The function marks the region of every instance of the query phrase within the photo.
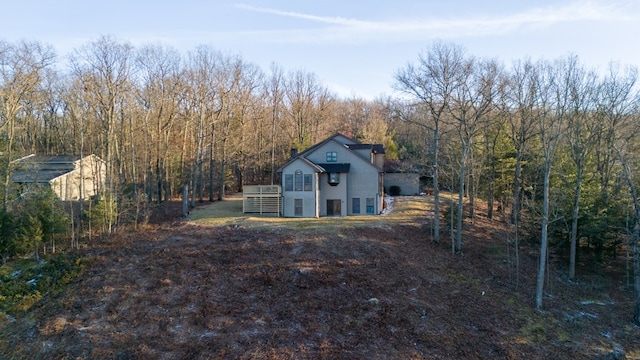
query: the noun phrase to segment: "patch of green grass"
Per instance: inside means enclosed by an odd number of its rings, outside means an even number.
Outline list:
[[[520,329],[520,334],[523,340],[528,343],[541,343],[553,339],[553,340],[568,341],[570,336],[565,330],[558,326],[558,321],[550,314],[533,314],[528,317],[527,321]]]
[[[547,330],[544,321],[537,319],[530,319],[520,330],[520,335],[530,343],[543,342],[546,340],[546,334]]]
[[[464,274],[458,273],[450,272],[448,273],[447,274],[447,278],[449,282],[458,283],[464,283],[468,281]]]
[[[489,255],[498,256],[504,256],[505,254],[505,247],[500,244],[492,244],[487,247],[487,252]]]
[[[15,276],[15,272],[20,272],[24,269],[33,267],[37,265],[36,261],[32,259],[15,259],[1,266],[0,267],[0,279],[8,277]]]
[[[67,285],[75,280],[85,267],[85,259],[73,254],[57,254],[48,257],[39,262],[31,260],[18,260],[12,261],[0,267],[0,312],[5,312],[11,314],[25,312],[40,301],[44,296],[57,294],[65,289]]]
[[[519,302],[516,298],[510,297],[506,300],[506,303],[512,306],[519,304]]]
[[[243,227],[262,228],[282,228],[302,230],[321,230],[329,227],[333,229],[364,226],[369,227],[387,227],[390,223],[399,224],[419,224],[424,223],[427,215],[432,208],[432,198],[413,196],[395,198],[393,210],[389,213],[384,215],[363,215],[339,217],[299,218],[285,218],[272,214],[242,214],[242,198],[236,195],[227,199],[196,208],[190,213],[189,220],[197,224],[208,226],[222,226],[235,225]]]
[[[572,340],[571,335],[564,329],[561,328],[556,331],[556,339],[561,342],[567,342]]]

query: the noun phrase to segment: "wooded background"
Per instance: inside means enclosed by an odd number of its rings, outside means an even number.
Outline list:
[[[626,255],[630,283],[634,282],[636,299],[640,299],[638,247],[640,208],[637,191],[639,172],[636,134],[640,131],[637,68],[611,63],[604,72],[586,68],[575,55],[551,60],[520,59],[509,64],[474,56],[456,44],[436,43],[394,73],[397,96],[373,100],[338,97],[311,72],[273,66],[265,70],[238,56],[226,54],[209,46],[200,46],[185,54],[161,44],[135,48],[126,42],[105,35],[73,51],[68,57],[59,58],[51,47],[37,42],[0,43],[0,165],[3,208],[0,225],[3,259],[34,248],[20,245],[52,242],[68,226],[74,229],[71,244],[95,230],[109,233],[122,225],[141,222],[152,205],[180,196],[185,185],[190,189],[190,202],[222,200],[225,191],[240,191],[245,184],[278,184],[276,171],[288,158],[292,147],[301,151],[338,131],[361,142],[385,144],[387,158],[404,171],[418,171],[436,196],[435,220],[427,237],[439,242],[445,223],[453,236],[452,251],[463,251],[463,224],[477,216],[477,198],[489,204],[485,217],[506,220],[513,229],[512,250],[517,263],[520,240],[540,244],[540,267],[536,305],[541,308],[547,251],[567,257],[569,277],[576,278],[576,264],[599,263]],[[46,214],[36,216],[29,202],[11,190],[12,160],[28,154],[97,154],[107,163],[107,182],[102,196],[76,210],[81,219],[93,218],[93,229],[79,228],[72,216],[64,221]],[[440,189],[456,193],[456,201],[440,215]],[[46,202],[50,208],[74,207],[55,203],[50,194],[41,194],[36,203]],[[636,302],[636,323],[640,324],[640,302]]]

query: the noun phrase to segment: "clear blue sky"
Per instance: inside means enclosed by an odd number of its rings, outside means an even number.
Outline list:
[[[497,0],[491,1],[469,0],[396,0],[392,1],[306,0],[211,0],[154,1],[146,0],[117,0],[103,1],[81,0],[32,0],[28,1],[6,1],[1,6],[0,39],[7,41],[30,40],[53,45],[60,56],[103,35],[112,35],[135,46],[158,42],[174,47],[185,54],[200,44],[207,44],[227,53],[236,54],[268,71],[271,63],[278,63],[285,71],[303,70],[315,73],[324,84],[343,97],[357,96],[372,99],[383,94],[393,95],[392,85],[394,75],[399,68],[413,61],[435,41],[440,40],[460,44],[472,55],[497,58],[508,64],[514,59],[553,59],[575,53],[586,66],[604,68],[613,60],[625,65],[640,66],[640,1],[634,0]]]

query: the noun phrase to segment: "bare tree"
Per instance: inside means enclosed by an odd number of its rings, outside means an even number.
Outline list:
[[[540,251],[539,265],[537,279],[535,304],[538,311],[542,309],[544,285],[547,261],[548,243],[548,228],[550,220],[550,212],[549,208],[550,198],[550,178],[554,157],[559,144],[565,131],[565,127],[569,111],[571,80],[577,68],[577,58],[571,57],[566,60],[559,60],[552,64],[546,64],[541,73],[538,109],[541,113],[537,123],[543,156],[544,169],[543,174],[543,194]]]
[[[454,122],[460,142],[461,150],[460,159],[456,229],[454,251],[458,252],[462,250],[463,203],[465,188],[466,172],[471,154],[474,139],[483,127],[489,113],[493,109],[499,71],[497,63],[493,61],[480,61],[472,57],[461,60],[460,71],[454,79],[454,87],[448,109]],[[473,212],[473,201],[470,206]]]
[[[346,134],[357,140],[362,136],[363,129],[369,120],[370,114],[370,104],[365,100],[355,96],[342,101],[336,106],[337,116],[342,126],[341,131]]]
[[[638,76],[637,68],[633,67],[622,69],[617,65],[611,64],[609,68],[609,72],[598,88],[597,111],[598,121],[601,126],[599,133],[600,147],[596,148],[597,157],[603,195],[608,197],[607,184],[611,172],[614,167],[613,160],[617,160],[622,166],[623,174],[629,188],[634,210],[634,223],[632,237],[628,246],[632,248],[633,260],[634,314],[633,321],[636,325],[640,325],[640,203],[637,185],[637,176],[638,172],[636,155],[638,148],[637,136],[640,132],[637,115],[640,108],[640,95],[636,87]],[[604,144],[609,145],[608,149],[601,148]]]
[[[183,84],[180,54],[174,49],[160,46],[148,45],[139,50],[136,63],[139,70],[140,82],[138,89],[137,98],[143,110],[143,125],[140,130],[145,136],[144,144],[150,151],[144,151],[146,170],[145,168],[146,179],[145,184],[150,201],[154,192],[158,203],[168,196],[168,183],[169,147],[175,135],[174,127],[179,114],[179,108],[183,93]]]
[[[120,42],[112,37],[104,36],[82,47],[75,52],[71,59],[73,75],[82,82],[84,91],[83,95],[90,107],[90,112],[84,115],[94,117],[95,127],[100,130],[97,135],[99,139],[101,154],[106,163],[106,180],[108,196],[117,196],[122,180],[121,166],[122,166],[121,156],[124,152],[121,147],[121,138],[117,130],[124,131],[124,123],[121,110],[125,101],[125,97],[130,95],[132,71],[132,48],[129,44]],[[108,234],[112,231],[117,219],[117,208],[109,206],[104,221]]]
[[[217,82],[218,73],[221,69],[222,54],[207,46],[200,46],[190,53],[189,59],[186,83],[188,87],[184,109],[184,115],[186,119],[183,154],[187,148],[192,149],[191,154],[185,155],[185,172],[190,175],[184,179],[183,186],[189,183],[192,194],[191,207],[195,206],[198,189],[202,187],[202,164],[205,154],[205,140],[210,128],[211,150],[215,141],[216,107],[221,100]],[[186,141],[190,142],[192,146],[187,146]]]
[[[63,121],[64,103],[62,99],[62,95],[64,90],[63,81],[59,73],[51,69],[46,69],[40,91],[40,100],[38,104],[40,108],[40,118],[36,127],[33,152],[43,152],[46,154],[55,154],[70,153],[67,149],[68,145],[66,136],[69,130],[65,128]]]
[[[515,168],[513,178],[511,221],[514,226],[514,236],[515,278],[515,289],[518,290],[519,284],[519,226],[522,191],[522,166],[523,158],[529,147],[530,142],[538,133],[539,117],[545,113],[540,110],[541,91],[543,90],[542,77],[543,63],[534,63],[528,60],[514,63],[511,72],[503,78],[498,106],[502,115],[505,119],[505,132],[515,149]]]
[[[314,106],[320,91],[320,85],[314,74],[301,71],[290,72],[285,83],[286,94],[285,97],[285,107],[291,129],[290,135],[292,146],[301,150],[313,145],[312,135],[314,124],[313,114],[314,110]]]
[[[395,74],[395,88],[411,97],[414,105],[424,116],[411,118],[405,115],[400,114],[404,120],[424,128],[432,133],[431,148],[427,152],[431,154],[432,180],[434,195],[434,216],[433,239],[437,244],[440,240],[439,167],[439,156],[441,132],[455,87],[460,84],[454,80],[463,70],[464,53],[462,48],[456,45],[438,42],[425,54],[420,54],[417,64],[409,64]]]
[[[593,91],[596,87],[597,75],[593,72],[589,72],[577,65],[574,71],[570,72],[567,86],[569,87],[569,113],[567,119],[567,141],[570,148],[570,155],[576,167],[576,177],[572,216],[570,243],[569,278],[574,280],[575,276],[577,242],[581,192],[587,157],[595,145],[595,138],[599,130],[592,114],[594,110],[594,96]]]
[[[228,136],[230,140],[235,140],[228,143],[233,150],[230,156],[235,158],[234,165],[237,191],[241,192],[246,180],[246,174],[252,158],[257,157],[262,149],[258,146],[261,132],[260,122],[262,113],[259,107],[262,103],[258,101],[258,95],[261,91],[261,87],[263,83],[263,74],[259,68],[253,64],[242,61],[238,61],[234,63],[234,73],[237,78],[236,85],[231,93],[234,106],[234,121],[230,125]]]
[[[606,204],[609,202],[609,190],[611,179],[615,174],[616,153],[613,149],[619,135],[619,125],[623,120],[633,102],[631,98],[633,89],[636,85],[638,77],[638,72],[636,68],[622,68],[618,65],[611,63],[607,75],[600,83],[597,90],[597,102],[595,114],[599,129],[597,133],[595,151],[597,171],[599,176],[602,201]]]
[[[6,139],[3,168],[5,169],[4,177],[3,202],[3,209],[7,206],[10,182],[12,171],[11,166],[14,155],[14,148],[17,132],[22,125],[21,116],[25,114],[24,108],[30,101],[34,101],[38,88],[42,81],[45,69],[51,65],[55,57],[53,49],[39,43],[27,42],[21,42],[13,45],[0,42],[0,130]]]
[[[633,321],[635,325],[640,326],[640,246],[640,200],[636,183],[636,180],[633,174],[638,172],[632,170],[630,164],[631,160],[626,156],[628,155],[623,148],[617,148],[618,158],[623,166],[625,178],[629,187],[632,198],[634,210],[634,223],[631,244],[633,256],[633,278],[634,300],[634,310]]]
[[[282,110],[284,99],[284,74],[282,69],[275,64],[272,64],[270,77],[265,87],[266,94],[269,102],[268,105],[270,109],[270,182],[273,186],[275,182],[276,164],[276,139],[278,131],[278,126],[282,119]]]

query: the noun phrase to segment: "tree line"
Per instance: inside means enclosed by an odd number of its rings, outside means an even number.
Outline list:
[[[479,196],[488,200],[488,217],[493,218],[495,200],[511,225],[517,287],[519,237],[526,236],[540,245],[540,257],[536,295],[536,308],[541,309],[549,247],[553,247],[555,253],[566,256],[569,279],[575,279],[578,254],[586,261],[599,262],[616,257],[622,248],[634,259],[628,269],[636,298],[635,323],[640,325],[640,290],[638,240],[640,209],[637,194],[638,163],[636,138],[640,131],[638,79],[637,68],[611,64],[603,74],[587,68],[573,55],[553,60],[518,60],[507,67],[495,60],[474,57],[455,44],[438,43],[396,73],[396,88],[406,95],[395,113],[396,122],[410,123],[423,130],[425,169],[432,180],[437,205],[441,183],[448,183],[457,193],[454,222],[451,226],[453,236],[452,251],[462,251],[462,228],[464,215],[473,218],[475,211],[475,199]],[[439,242],[440,218],[436,205],[433,238]],[[448,173],[448,179],[442,180],[443,173]],[[400,148],[405,143],[397,139]]]
[[[386,106],[383,101],[370,102],[356,97],[345,100],[336,96],[312,73],[300,70],[286,71],[275,63],[266,71],[236,55],[226,54],[206,45],[199,46],[185,54],[161,44],[147,45],[136,49],[127,42],[108,36],[103,36],[74,50],[64,59],[59,59],[52,47],[36,42],[0,42],[0,158],[2,206],[7,215],[23,201],[12,188],[11,176],[16,166],[12,161],[30,153],[96,155],[106,162],[106,183],[93,214],[100,230],[108,234],[123,223],[143,221],[153,205],[181,195],[184,188],[188,187],[191,207],[199,201],[222,199],[226,191],[241,191],[243,184],[278,183],[276,170],[289,158],[291,148],[302,150],[339,131],[366,142],[386,143],[392,157],[394,145],[385,120]]]
[[[629,285],[635,287],[636,305],[635,323],[640,324],[640,293],[638,241],[640,234],[640,201],[637,197],[638,93],[636,68],[612,64],[603,73],[587,68],[574,55],[552,60],[522,59],[506,65],[496,60],[475,57],[456,44],[438,42],[396,72],[394,85],[400,96],[370,100],[338,97],[312,73],[299,70],[286,71],[276,64],[265,70],[235,55],[226,54],[203,44],[185,54],[160,44],[135,48],[126,42],[105,35],[74,50],[62,61],[51,47],[37,42],[0,43],[0,130],[3,218],[19,212],[25,201],[11,191],[12,160],[28,154],[95,154],[105,160],[107,179],[103,194],[91,209],[79,210],[108,233],[124,223],[143,221],[153,205],[176,197],[188,186],[191,206],[199,201],[223,199],[226,190],[239,191],[244,184],[278,183],[276,169],[288,159],[291,147],[302,150],[338,131],[363,142],[385,144],[387,158],[399,159],[404,169],[418,172],[428,180],[436,198],[431,236],[437,242],[445,230],[441,222],[447,219],[454,253],[463,251],[463,224],[477,216],[477,199],[487,200],[487,217],[507,219],[512,229],[508,244],[518,287],[520,241],[530,241],[541,246],[535,306],[541,308],[549,250],[567,260],[568,278],[578,277],[577,265],[603,262],[627,253]],[[450,218],[441,216],[440,189],[456,192],[456,203],[449,207]],[[7,220],[0,229],[9,229]]]

